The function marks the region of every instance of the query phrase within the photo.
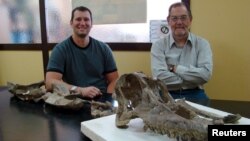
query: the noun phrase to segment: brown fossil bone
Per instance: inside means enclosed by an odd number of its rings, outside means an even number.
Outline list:
[[[64,84],[54,84],[52,85],[53,89],[53,93],[47,92],[43,97],[44,100],[47,104],[66,109],[78,110],[82,108],[85,105],[90,104],[91,110],[91,115],[95,118],[106,116],[110,115],[115,113],[115,110],[113,106],[110,102],[106,101],[107,102],[100,102],[92,100],[88,100],[84,99],[83,98],[81,94],[74,93],[70,93],[70,92]]]
[[[44,81],[40,81],[40,82],[33,83],[28,85],[24,85],[16,84],[11,82],[7,82],[7,86],[10,93],[11,93],[18,98],[24,101],[39,101],[43,95],[44,95],[46,91],[44,87],[41,86],[44,86]]]
[[[108,101],[107,100],[104,104],[104,102],[92,101],[91,104],[91,115],[95,118],[103,117],[106,116],[111,115],[116,113],[116,109],[117,108],[113,107],[112,103],[111,103]]]
[[[45,103],[51,105],[55,107],[66,109],[77,110],[81,109],[84,105],[84,103],[81,99],[76,97],[74,98],[68,98],[66,97],[70,95],[70,91],[67,88],[65,84],[52,84],[52,92],[47,92],[43,97]]]
[[[215,114],[200,110],[186,103],[184,99],[180,100],[176,102],[168,93],[166,86],[159,80],[154,80],[151,78],[146,76],[142,73],[131,73],[122,75],[117,81],[115,89],[116,99],[118,102],[118,107],[116,117],[116,126],[119,128],[126,128],[130,120],[136,118],[141,118],[144,123],[144,129],[147,130],[149,129],[155,132],[162,134],[167,134],[171,138],[175,138],[178,140],[188,140],[203,141],[207,140],[207,129],[208,125],[213,124],[223,124],[227,121],[234,122],[238,120],[242,116],[238,115],[231,115],[224,117]],[[224,120],[229,118],[231,120]]]
[[[116,108],[114,108],[112,104],[108,101],[102,102],[96,101],[94,101],[98,99],[83,99],[82,95],[80,94],[75,93],[71,93],[64,84],[53,84],[52,87],[53,88],[52,92],[46,92],[45,88],[43,86],[45,85],[44,81],[40,81],[40,82],[33,83],[28,85],[16,84],[15,84],[11,82],[7,82],[7,85],[9,92],[18,98],[24,101],[34,101],[36,102],[40,100],[52,106],[64,109],[76,110],[80,110],[83,106],[88,105],[90,105],[91,111],[91,115],[95,118],[111,115],[116,113]]]

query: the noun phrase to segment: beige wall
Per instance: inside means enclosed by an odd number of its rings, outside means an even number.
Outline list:
[[[6,85],[7,81],[9,81],[15,83],[23,84],[27,84],[40,81],[43,80],[43,67],[42,56],[42,52],[38,51],[0,51],[0,86]]]
[[[150,52],[129,52],[115,51],[114,54],[115,59],[116,59],[118,70],[120,75],[125,73],[136,72],[143,72],[148,75],[151,75],[150,64]]]
[[[214,55],[214,70],[212,78],[205,86],[207,92],[210,98],[215,99],[250,101],[250,47],[248,41],[250,30],[249,26],[250,24],[249,8],[250,2],[249,0],[242,0],[238,1],[234,0],[191,0],[191,7],[194,17],[191,31],[206,38],[210,41]],[[31,83],[43,79],[43,69],[42,56],[41,52],[31,51],[0,51],[0,85],[5,85],[7,81],[11,81],[19,83]],[[150,56],[149,52],[135,52],[115,51],[114,54],[120,74],[122,74],[137,71],[142,71],[149,75],[151,74],[150,67]]]
[[[5,85],[6,85],[7,81],[8,81],[21,84],[27,84],[35,82],[37,82],[44,79],[43,72],[42,52],[36,51],[0,51],[0,86]],[[148,52],[121,52],[115,51],[114,56],[117,62],[117,66],[120,74],[128,73],[136,71],[141,71],[149,75],[151,74],[150,69],[150,57],[149,59],[150,53]]]
[[[202,36],[206,38],[210,41],[214,55],[214,70],[212,80],[206,85],[206,89],[209,96],[214,99],[241,100],[246,101],[250,101],[250,48],[249,44],[250,22],[249,10],[250,0],[242,0],[238,1],[234,0],[191,0],[191,7],[194,17],[191,31]]]

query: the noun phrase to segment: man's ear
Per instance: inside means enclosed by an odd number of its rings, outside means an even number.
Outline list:
[[[192,22],[193,17],[191,16],[189,16],[190,21]]]
[[[169,25],[169,19],[170,21],[169,17],[169,15],[166,19]]]

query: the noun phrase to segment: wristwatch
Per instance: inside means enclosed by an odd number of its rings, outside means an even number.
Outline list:
[[[168,65],[169,69],[170,72],[174,72],[174,67],[176,66],[172,65]]]
[[[79,87],[76,86],[72,86],[70,90],[71,91],[77,91],[75,90]]]

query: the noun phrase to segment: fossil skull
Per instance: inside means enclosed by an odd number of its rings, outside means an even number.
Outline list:
[[[118,107],[116,117],[116,126],[119,128],[126,128],[130,120],[136,118],[141,118],[144,123],[144,129],[147,130],[149,129],[155,132],[162,134],[167,134],[171,138],[175,138],[178,140],[189,140],[202,141],[207,140],[207,129],[208,125],[213,124],[223,124],[227,121],[234,122],[238,120],[241,116],[239,115],[231,115],[224,117],[215,114],[200,110],[186,103],[184,99],[178,100],[180,101],[175,101],[168,93],[167,87],[159,80],[155,80],[151,78],[146,76],[142,73],[131,73],[122,75],[118,80],[116,84],[115,90],[116,98],[118,102]]]

